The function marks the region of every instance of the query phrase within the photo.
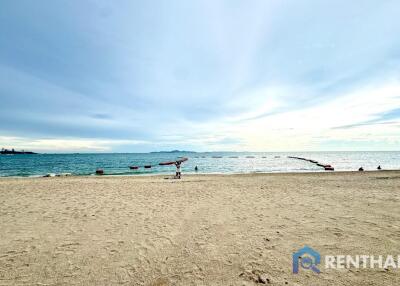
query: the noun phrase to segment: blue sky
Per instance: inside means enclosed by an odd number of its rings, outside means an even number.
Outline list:
[[[5,0],[0,2],[0,146],[47,152],[140,152],[175,149],[197,150],[278,151],[307,150],[399,150],[400,143],[400,1],[85,1]]]

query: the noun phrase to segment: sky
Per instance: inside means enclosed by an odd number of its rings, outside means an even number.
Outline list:
[[[17,0],[2,0],[0,4],[0,147],[46,152],[144,152],[173,149],[203,151],[253,151],[400,150],[400,1],[374,1],[276,0],[226,1],[161,1]]]

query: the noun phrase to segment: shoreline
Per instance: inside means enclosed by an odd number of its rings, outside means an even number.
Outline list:
[[[227,176],[256,175],[258,174],[263,175],[286,174],[292,175],[297,174],[319,174],[323,173],[332,174],[360,173],[373,173],[396,172],[400,172],[400,169],[384,169],[380,170],[366,170],[362,171],[354,170],[341,170],[337,171],[315,170],[316,171],[284,172],[279,171],[273,172],[267,172],[229,173],[207,173],[183,172],[182,177],[191,176]],[[58,174],[53,177],[47,177],[44,175],[18,176],[0,176],[0,180],[9,178],[13,178],[17,179],[19,178],[23,179],[44,178],[55,178],[76,177],[80,178],[105,177],[149,177],[172,176],[175,174],[171,173],[161,173],[139,174],[132,174],[128,173],[124,174],[111,174],[97,175],[94,173],[89,175],[85,174],[79,175],[80,174],[62,175],[58,176]]]

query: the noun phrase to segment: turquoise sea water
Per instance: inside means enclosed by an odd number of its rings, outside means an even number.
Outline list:
[[[199,169],[198,173],[241,173],[264,172],[295,172],[324,171],[321,167],[306,161],[291,159],[287,156],[305,157],[326,164],[330,164],[338,171],[356,171],[361,165],[366,170],[375,170],[379,164],[384,169],[400,169],[400,152],[287,152],[283,153],[219,152],[209,152],[207,153],[140,153],[81,154],[48,154],[26,155],[0,155],[0,176],[40,176],[50,173],[71,173],[75,175],[93,175],[97,168],[103,168],[106,175],[129,175],[152,174],[172,174],[175,170],[175,166],[158,166],[158,162],[174,160],[180,155],[190,159],[182,165],[182,173],[193,173],[196,165]],[[129,170],[131,165],[141,166],[140,170]],[[143,165],[152,165],[152,169],[144,169]]]

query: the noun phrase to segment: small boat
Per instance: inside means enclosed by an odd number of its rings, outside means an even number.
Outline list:
[[[152,167],[151,165],[145,165],[144,168],[148,169]]]
[[[104,175],[104,170],[102,169],[97,169],[96,171],[96,175]]]
[[[175,162],[177,162],[181,163],[186,161],[189,159],[185,157],[179,157],[179,159]]]
[[[165,162],[160,162],[159,165],[162,166],[168,165],[172,165],[176,163],[175,161],[169,161]]]
[[[130,169],[135,170],[139,169],[139,166],[129,166]]]

